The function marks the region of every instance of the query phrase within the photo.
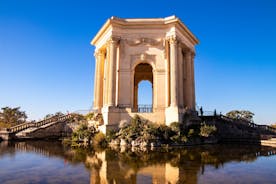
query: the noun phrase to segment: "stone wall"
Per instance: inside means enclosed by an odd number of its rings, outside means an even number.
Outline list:
[[[65,123],[67,122],[60,122],[47,126],[43,127],[43,126],[38,129],[33,131],[26,134],[26,138],[36,139],[40,139],[55,138],[66,137],[71,136],[71,135],[73,131],[72,127],[74,127],[70,124]]]

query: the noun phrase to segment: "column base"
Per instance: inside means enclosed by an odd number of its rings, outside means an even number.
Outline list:
[[[107,125],[111,125],[118,124],[118,123],[120,120],[120,109],[116,107],[112,106],[104,106],[101,110],[103,116],[104,124]]]
[[[180,118],[179,109],[177,106],[171,106],[167,108],[166,107],[165,114],[165,122],[168,127],[171,123],[176,122],[180,122]]]
[[[106,124],[102,125],[98,127],[99,131],[106,135],[107,132],[111,130],[116,130],[118,127],[118,125],[104,125]]]

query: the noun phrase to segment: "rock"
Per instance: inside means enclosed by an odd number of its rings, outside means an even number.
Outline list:
[[[120,146],[127,146],[127,143],[125,139],[121,139],[120,142]]]
[[[158,141],[154,142],[151,142],[150,145],[152,147],[160,147],[161,145],[162,144]]]
[[[126,151],[127,149],[127,147],[125,146],[121,146],[120,149],[121,154],[122,153]]]
[[[120,144],[120,140],[118,139],[112,139],[110,143],[108,144],[115,146],[121,145]]]
[[[144,141],[140,143],[140,147],[147,147],[149,145],[148,142]]]
[[[134,139],[131,143],[132,148],[133,147],[135,147],[139,146],[139,142],[135,140]]]

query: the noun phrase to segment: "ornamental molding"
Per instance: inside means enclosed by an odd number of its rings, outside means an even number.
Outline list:
[[[141,61],[147,61],[145,60],[155,61],[156,55],[150,55],[145,53],[141,53],[139,54],[131,55],[131,60],[134,61],[138,60]]]
[[[117,45],[121,39],[121,38],[116,36],[112,36],[107,40],[107,44],[109,45],[112,44],[113,45]]]
[[[180,41],[178,41],[179,39],[175,36],[170,36],[168,39],[170,44],[176,44]]]
[[[104,50],[98,50],[94,52],[94,56],[96,57],[100,57],[105,56],[106,51]]]
[[[127,45],[132,46],[144,45],[153,46],[158,46],[162,44],[163,43],[163,39],[161,38],[157,39],[147,38],[139,38],[137,39],[127,39],[125,40],[127,44]]]

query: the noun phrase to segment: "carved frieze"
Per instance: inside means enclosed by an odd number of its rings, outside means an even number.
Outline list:
[[[163,39],[161,38],[157,39],[147,38],[140,38],[136,39],[126,39],[126,43],[130,46],[137,46],[142,44],[152,46],[158,46],[162,44],[163,43]]]
[[[134,61],[138,60],[143,61],[149,60],[154,61],[155,61],[155,59],[156,55],[150,55],[145,53],[141,53],[139,54],[131,55],[131,60]]]

